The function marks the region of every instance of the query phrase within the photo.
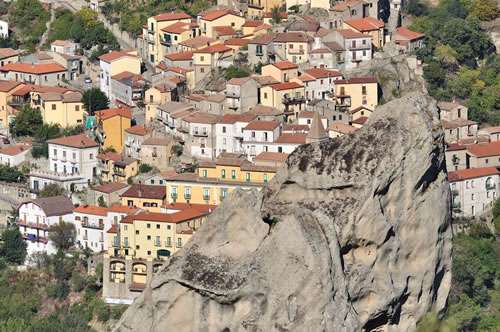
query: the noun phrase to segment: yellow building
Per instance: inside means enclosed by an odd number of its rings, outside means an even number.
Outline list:
[[[138,171],[138,162],[136,159],[129,157],[124,157],[116,153],[110,152],[106,152],[108,153],[96,155],[99,161],[99,167],[101,174],[101,179],[106,182],[117,182],[126,181],[128,178],[136,175]]]
[[[262,165],[255,165],[249,162],[244,155],[233,153],[222,153],[216,161],[201,161],[197,173],[184,173],[172,175],[167,175],[166,180],[167,203],[174,203],[205,204],[211,204],[218,205],[231,192],[237,188],[249,189],[254,188],[260,190],[274,177],[278,167]]]
[[[262,67],[262,76],[270,76],[274,78],[278,81],[283,83],[288,82],[294,78],[298,77],[298,66],[290,61],[281,61],[275,63],[266,65]]]
[[[17,63],[19,60],[19,56],[17,52],[11,48],[0,48],[0,66],[3,66],[7,64],[13,63]]]
[[[157,108],[160,104],[164,104],[168,102],[172,101],[172,91],[174,88],[170,85],[163,83],[156,86],[152,87],[145,91],[144,103],[145,105],[145,120],[147,125],[155,121],[157,114]]]
[[[155,186],[139,184],[134,184],[126,191],[121,195],[122,199],[122,205],[130,206],[134,206],[145,210],[149,212],[161,212],[161,207],[165,202],[166,194],[164,186]]]
[[[181,249],[191,237],[194,231],[199,228],[206,218],[206,214],[199,210],[194,208],[190,208],[176,213],[150,213],[142,212],[136,215],[130,215],[122,219],[119,224],[120,232],[112,232],[117,230],[112,228],[108,232],[108,253],[113,256],[123,255],[128,256],[132,256],[136,259],[142,259],[153,258],[160,259],[169,257]],[[136,278],[135,282],[146,282],[145,276]]]
[[[84,106],[82,102],[82,94],[79,92],[69,92],[65,93],[51,92],[40,93],[40,103],[41,107],[40,109],[44,123],[51,124],[56,124],[64,128],[65,127],[79,125],[83,124],[84,116],[87,114],[84,110]]]
[[[210,13],[201,17],[199,21],[200,23],[201,32],[208,37],[215,37],[214,27],[225,26],[231,26],[235,30],[241,30],[242,25],[246,22],[245,18],[237,15],[236,12],[230,11],[221,10],[217,10]]]
[[[218,44],[211,46],[194,51],[195,82],[200,82],[205,76],[209,74],[212,69],[220,66],[219,64],[221,60],[232,55],[235,51],[233,49],[222,44]]]
[[[22,100],[12,94],[22,89],[25,85],[22,83],[14,81],[0,81],[0,128],[6,128],[12,119],[15,118],[17,108],[19,108],[23,104]]]
[[[278,7],[278,8],[282,7],[283,1],[281,0],[249,0],[248,3],[248,16],[255,17],[262,17],[265,13],[270,12],[274,7]]]
[[[304,86],[295,82],[273,84],[268,86],[262,87],[260,92],[261,104],[265,106],[276,108],[286,113],[290,112],[297,113],[303,109],[302,104],[305,104],[305,90]]]
[[[163,45],[170,45],[174,42],[178,43],[182,41],[169,40],[169,36],[173,37],[175,36],[185,38],[191,33],[191,38],[196,36],[194,31],[191,31],[190,22],[191,24],[191,16],[185,13],[166,13],[148,18],[147,23],[143,28],[143,39],[148,43],[148,49],[149,61],[154,64],[160,63],[163,59],[165,54],[163,52]],[[182,30],[179,25],[174,27],[174,29],[166,29],[168,30],[177,31],[172,33],[163,31],[161,30],[177,23],[183,23],[188,25],[182,25],[182,27],[188,27],[190,31],[179,31]],[[198,27],[192,27],[197,31]]]
[[[273,19],[273,17],[271,11],[267,11],[264,15],[263,18],[263,22],[270,25],[274,24]],[[281,22],[287,22],[288,20],[288,13],[284,12],[280,12],[280,14]]]
[[[99,57],[101,61],[101,90],[104,82],[103,79],[109,79],[112,77],[125,71],[135,74],[140,75],[141,73],[141,58],[137,54],[136,50],[129,50],[125,51],[113,51],[105,54]],[[109,84],[104,84],[105,85],[110,85]]]
[[[359,107],[364,107],[370,110],[374,110],[378,104],[378,82],[376,77],[359,77],[342,80],[336,80],[334,88],[335,91],[333,97],[336,103],[336,108],[342,108],[351,111]]]
[[[345,21],[343,25],[343,29],[348,29],[365,34],[372,36],[372,42],[374,46],[378,48],[382,47],[385,43],[385,36],[384,31],[385,25],[383,21],[378,20],[371,17],[367,17],[363,18],[350,20]]]
[[[131,113],[130,109],[109,109],[95,112],[97,127],[97,135],[102,144],[103,150],[109,147],[113,147],[117,153],[121,153],[123,150],[125,142],[125,130],[131,127]]]

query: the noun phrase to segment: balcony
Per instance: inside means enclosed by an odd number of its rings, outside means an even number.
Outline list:
[[[44,237],[38,236],[35,234],[30,234],[27,236],[22,235],[24,239],[27,240],[34,242],[39,242],[47,244],[48,243],[48,239]]]
[[[486,183],[486,189],[489,190],[496,189],[496,184]]]
[[[458,196],[458,190],[456,189],[452,189],[451,192],[452,196]]]
[[[194,132],[193,130],[193,135],[196,136],[198,136],[207,137],[208,135],[207,131],[199,131],[195,130]]]
[[[184,195],[185,199],[191,199],[191,194],[187,194],[187,193]]]
[[[154,246],[159,247],[161,247],[161,240],[160,242],[156,242],[155,241]]]
[[[14,100],[9,101],[6,103],[10,106],[15,108],[16,107],[23,105],[24,103],[23,101],[14,99]]]
[[[222,195],[219,197],[221,202],[223,200],[226,198],[226,195]]]
[[[130,244],[127,242],[123,242],[122,247],[125,248],[130,248]]]
[[[305,98],[303,97],[284,97],[282,101],[283,104],[286,105],[295,105],[305,103]]]
[[[203,199],[206,200],[210,200],[210,195],[203,195]]]
[[[363,50],[370,49],[371,47],[371,43],[368,43],[364,45],[363,44],[359,45],[352,45],[348,46],[348,49],[351,50]],[[354,58],[353,60],[355,60]]]
[[[28,227],[37,229],[46,230],[44,231],[48,230],[49,226],[46,224],[36,223],[26,222],[21,219],[17,219],[16,222],[17,225],[20,226]]]
[[[97,225],[87,222],[82,222],[82,227],[87,228],[94,229],[98,229],[102,230],[104,227],[104,225],[102,224]]]
[[[305,53],[304,49],[288,49],[288,53],[290,54],[294,54],[303,55]]]
[[[461,207],[461,206],[460,202],[453,202],[452,206],[454,210],[455,209],[460,209]]]
[[[103,237],[102,239],[101,237],[99,240],[100,243],[103,243],[104,241]]]
[[[127,269],[126,268],[125,266],[121,267],[112,266],[110,269],[110,272],[123,272]]]
[[[248,3],[248,7],[251,8],[262,10],[264,9],[264,6],[259,5],[255,4]]]
[[[178,195],[177,193],[171,193],[171,198],[176,199],[177,199]]]
[[[455,165],[459,164],[459,158],[455,157],[452,159],[452,163]]]
[[[167,46],[171,46],[172,44],[172,43],[171,39],[166,39],[161,37],[160,39],[160,43],[163,45]]]
[[[240,97],[240,93],[238,92],[229,91],[225,91],[225,93],[226,97],[233,98],[238,98]]]

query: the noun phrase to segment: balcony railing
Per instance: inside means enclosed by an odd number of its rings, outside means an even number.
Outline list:
[[[178,195],[177,193],[171,193],[171,198],[175,199],[179,196]]]
[[[23,238],[26,240],[34,242],[41,242],[46,244],[48,243],[48,239],[44,237],[38,236],[34,234],[30,234],[27,236],[23,235]]]
[[[456,158],[456,157],[452,159],[452,161],[454,165],[459,164],[459,158]]]
[[[294,104],[292,105],[298,104],[305,103],[305,98],[303,97],[284,97],[282,101],[283,104],[287,105]]]
[[[288,49],[288,53],[291,54],[297,54],[301,55],[305,53],[304,49]]]
[[[458,190],[456,189],[452,189],[451,192],[452,196],[458,196]]]
[[[82,227],[86,228],[97,229],[101,229],[101,231],[104,227],[104,225],[102,224],[97,225],[90,223],[86,222],[82,222]]]
[[[49,226],[47,224],[37,223],[25,222],[25,221],[21,219],[17,219],[16,222],[17,225],[22,226],[39,229],[44,230],[48,230]]]
[[[460,202],[453,202],[452,207],[455,209],[460,209],[461,207],[461,206]]]
[[[187,194],[187,193],[183,196],[187,199],[190,199],[191,198],[191,194]]]
[[[210,199],[210,195],[203,195],[203,199],[205,200],[209,200]]]
[[[192,133],[194,133],[194,136],[208,136],[208,135],[207,131],[198,131],[196,130]]]
[[[359,45],[354,45],[356,46],[350,45],[348,45],[348,49],[351,50],[357,50],[370,49],[371,46],[370,43],[368,43],[364,45],[363,44]],[[353,60],[355,60],[354,58]]]
[[[161,240],[160,242],[156,242],[155,241],[154,246],[159,247],[161,246]]]
[[[496,189],[496,184],[487,183],[486,185],[486,189],[489,190]]]

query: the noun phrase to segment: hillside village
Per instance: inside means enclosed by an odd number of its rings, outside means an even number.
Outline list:
[[[391,0],[386,8],[377,0],[325,1],[287,1],[284,8],[281,1],[219,0],[218,4],[193,16],[183,12],[168,12],[148,18],[136,40],[136,48],[110,51],[98,57],[98,65],[91,66],[86,56],[78,53],[79,44],[71,40],[55,40],[48,49],[29,54],[10,48],[0,49],[0,130],[3,134],[0,163],[9,168],[26,169],[23,181],[6,181],[3,192],[15,198],[17,214],[9,221],[16,224],[28,245],[28,254],[44,251],[54,255],[58,248],[49,238],[50,226],[60,223],[73,224],[76,230],[76,247],[93,253],[93,262],[103,262],[103,299],[108,304],[131,304],[162,264],[183,247],[223,200],[234,190],[261,189],[273,179],[278,169],[298,146],[352,134],[361,128],[385,101],[379,79],[374,76],[357,76],[352,73],[384,55],[410,62],[416,75],[422,75],[423,63],[414,52],[424,46],[425,35],[401,26],[403,1]],[[439,102],[437,106],[446,141],[446,161],[453,198],[453,212],[457,217],[474,218],[490,212],[500,192],[500,127],[480,128],[477,122],[469,120],[467,107],[455,102]],[[72,134],[46,140],[46,158],[33,155],[40,144],[27,135],[15,135],[11,125],[27,107],[40,113],[43,124],[75,129]],[[290,10],[307,4],[328,13],[320,18]],[[108,99],[106,108],[90,106],[94,89],[98,89]],[[99,12],[106,1],[91,0],[87,6]],[[47,188],[59,188],[55,196],[39,196]]]

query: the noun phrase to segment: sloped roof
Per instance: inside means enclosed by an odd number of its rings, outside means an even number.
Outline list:
[[[107,216],[108,210],[108,209],[103,207],[90,205],[81,205],[76,208],[72,211],[74,212],[86,214],[96,215],[103,216]]]
[[[495,167],[487,167],[483,168],[479,168],[467,169],[452,171],[448,171],[448,182],[455,182],[464,180],[469,179],[481,177],[500,174],[500,171]]]
[[[350,29],[340,29],[336,31],[345,38],[349,39],[358,38],[373,38],[369,35],[354,31]]]
[[[183,32],[191,30],[188,23],[181,22],[177,22],[173,24],[168,26],[161,29],[161,31],[169,33],[179,34]]]
[[[44,212],[47,217],[54,216],[60,216],[64,215],[71,214],[74,208],[72,201],[66,197],[62,196],[54,196],[52,197],[42,198],[31,200],[26,201],[21,203],[18,208],[23,204],[28,203],[32,203],[38,205]]]
[[[418,33],[408,29],[409,28],[403,27],[401,27],[396,29],[396,34],[400,35],[401,36],[410,40],[419,39],[417,38],[425,37],[425,34]]]
[[[30,147],[26,145],[17,145],[15,146],[11,146],[1,149],[0,150],[0,154],[8,155],[13,156],[18,155],[18,154],[28,150],[30,149]]]
[[[213,27],[213,28],[219,36],[232,36],[236,35],[236,32],[232,26],[215,26],[217,27]]]
[[[282,133],[275,141],[275,143],[290,144],[305,144],[306,142],[306,137],[309,135],[305,133]]]
[[[136,125],[129,128],[125,129],[126,132],[132,134],[143,136],[151,132],[151,129],[140,125]]]
[[[314,112],[314,113],[310,129],[308,133],[307,138],[316,139],[320,139],[328,137],[327,133],[326,132],[321,119],[318,112]]]
[[[143,198],[154,199],[164,199],[166,196],[166,188],[162,186],[155,186],[140,184],[134,184],[126,191],[120,196],[125,197]]]
[[[127,187],[127,185],[122,183],[115,182],[111,182],[97,187],[94,187],[94,190],[101,192],[107,193],[111,193],[122,189]]]
[[[476,144],[468,146],[467,149],[469,153],[477,157],[483,157],[496,156],[500,155],[500,141],[496,141],[494,142],[483,144]]]
[[[290,154],[285,153],[273,152],[261,152],[261,153],[257,155],[254,159],[256,161],[269,161],[282,162],[286,161],[286,160],[289,155]]]
[[[210,46],[194,51],[194,53],[209,53],[211,54],[221,52],[231,51],[233,49],[222,44],[217,44],[215,45]]]
[[[344,134],[348,134],[353,132],[357,130],[357,128],[341,122],[333,122],[327,127],[327,131],[334,131],[339,132]]]
[[[0,67],[0,71],[13,71],[34,74],[38,75],[41,74],[46,74],[50,73],[67,71],[67,69],[57,64],[53,63],[42,64],[20,63],[10,63]]]
[[[0,59],[2,59],[18,55],[18,53],[14,50],[11,48],[0,48]]]
[[[210,13],[201,17],[202,20],[211,21],[212,21],[229,14],[236,15],[237,15],[237,13],[233,11],[225,10],[218,10]]]
[[[283,90],[298,88],[303,88],[303,86],[298,83],[294,82],[286,82],[288,83],[284,83],[274,84],[270,86],[272,89],[280,91]]]
[[[252,114],[245,113],[241,114],[226,114],[221,117],[218,122],[218,123],[223,124],[233,124],[237,122],[250,122],[256,118],[256,115]]]
[[[355,77],[353,78],[346,79],[340,80],[336,80],[335,83],[338,84],[363,84],[374,83],[378,83],[378,81],[376,77]]]
[[[172,13],[165,13],[160,15],[154,16],[152,17],[157,21],[169,21],[174,20],[189,19],[192,17],[191,16],[185,13],[176,13],[170,12]]]
[[[214,42],[218,39],[201,35],[194,38],[184,41],[179,44],[190,48],[198,48],[204,46],[209,46],[209,44]]]
[[[127,50],[129,51],[112,51],[103,55],[99,57],[99,59],[109,63],[110,62],[114,61],[122,57],[127,57],[138,58],[139,60],[139,56],[135,55],[132,50]]]
[[[289,69],[294,69],[299,67],[295,64],[289,61],[279,61],[281,62],[276,62],[271,65],[273,65],[278,68],[282,70]]]
[[[304,70],[306,73],[313,77],[317,79],[320,78],[334,77],[343,76],[342,73],[338,72],[339,71],[330,70],[322,68],[311,68],[313,69],[308,69]]]
[[[352,27],[361,32],[378,30],[379,29],[385,27],[384,22],[374,19],[370,17],[366,17],[364,18],[349,20],[345,21],[345,23]]]
[[[95,113],[98,117],[104,120],[117,116],[125,117],[131,119],[131,111],[132,110],[128,109],[112,108],[114,109],[109,109],[97,111]]]
[[[61,145],[74,147],[81,148],[96,147],[100,145],[91,139],[84,134],[78,134],[80,135],[69,136],[53,139],[46,141],[49,143]]]
[[[21,82],[5,80],[1,80],[0,83],[0,92],[6,92],[10,91],[21,84]]]
[[[364,1],[354,0],[349,0],[351,1],[346,1],[342,3],[340,3],[334,6],[329,9],[331,11],[336,11],[340,12],[344,11],[349,8],[357,5]]]

